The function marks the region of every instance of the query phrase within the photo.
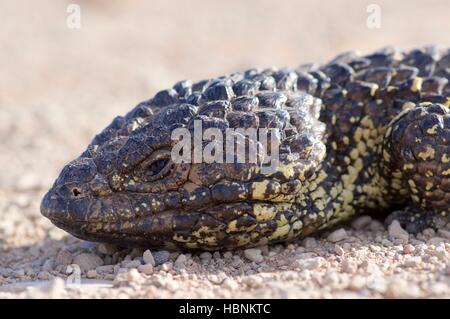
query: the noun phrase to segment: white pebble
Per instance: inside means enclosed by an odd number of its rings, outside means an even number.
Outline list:
[[[339,245],[335,245],[334,249],[335,253],[339,256],[343,256],[345,253],[344,249],[340,246]]]
[[[301,259],[297,260],[296,263],[298,266],[299,267],[303,269],[316,269],[320,267],[325,263],[325,259],[321,257],[313,257],[315,258]]]
[[[416,267],[422,263],[422,258],[419,256],[407,256],[409,257],[405,259],[404,266],[409,267]]]
[[[171,262],[167,262],[161,265],[161,270],[167,272],[168,272],[173,269],[173,263]]]
[[[234,279],[228,278],[223,281],[222,286],[223,287],[230,290],[234,290],[239,288],[239,286],[237,282]]]

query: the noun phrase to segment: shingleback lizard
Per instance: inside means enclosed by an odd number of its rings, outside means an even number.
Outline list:
[[[41,212],[57,226],[82,239],[151,248],[215,250],[254,246],[304,237],[343,221],[358,213],[392,212],[387,220],[397,219],[409,232],[416,233],[427,227],[439,227],[450,221],[450,50],[432,46],[405,52],[392,48],[385,48],[366,56],[351,52],[342,54],[322,66],[310,64],[293,69],[254,69],[198,82],[182,81],[139,104],[124,116],[118,116],[94,139],[79,157],[66,165],[42,201]],[[275,172],[262,173],[260,163],[173,163],[169,152],[177,141],[171,139],[171,132],[176,128],[184,127],[192,130],[194,120],[201,120],[204,128],[276,128],[280,130],[279,165]]]

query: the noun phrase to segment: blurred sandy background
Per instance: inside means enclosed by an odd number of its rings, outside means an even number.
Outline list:
[[[54,1],[50,0],[30,1],[14,1],[0,0],[0,190],[8,192],[12,189],[47,188],[63,164],[80,153],[95,133],[102,129],[116,115],[124,113],[140,101],[182,79],[197,80],[251,67],[294,66],[310,61],[325,62],[341,51],[356,50],[367,52],[388,45],[394,45],[404,48],[433,43],[449,46],[450,42],[449,22],[450,2],[446,0],[375,1],[381,7],[381,29],[370,29],[366,26],[367,6],[374,1],[211,1],[201,0],[179,1]],[[81,29],[69,29],[66,24],[67,7],[72,2],[81,6]]]

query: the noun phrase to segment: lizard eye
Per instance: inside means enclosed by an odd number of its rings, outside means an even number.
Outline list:
[[[147,169],[147,175],[150,176],[154,176],[161,172],[166,166],[168,164],[168,160],[156,160],[149,165]]]
[[[161,152],[152,155],[151,157],[142,164],[143,171],[146,181],[154,181],[166,177],[171,171],[173,167],[173,164],[170,159],[170,152]]]

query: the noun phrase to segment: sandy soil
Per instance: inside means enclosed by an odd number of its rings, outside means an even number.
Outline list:
[[[450,229],[427,230],[416,237],[407,236],[395,224],[387,232],[378,221],[364,217],[333,232],[287,245],[276,245],[255,250],[196,255],[121,249],[80,241],[55,228],[39,214],[39,201],[64,164],[82,151],[94,134],[106,126],[115,115],[124,113],[140,101],[181,79],[200,79],[250,67],[293,66],[309,61],[325,62],[339,52],[351,50],[366,52],[388,45],[406,48],[432,43],[450,46],[448,11],[450,4],[447,0],[415,1],[376,1],[381,7],[381,29],[369,29],[366,25],[368,1],[288,1],[151,1],[40,1],[29,1],[0,1],[0,49],[2,60],[0,82],[0,298],[73,297],[95,298],[104,297],[201,297],[280,297],[287,298],[310,297],[450,297]],[[79,3],[81,7],[81,29],[73,30],[66,27],[66,9],[69,2]],[[80,264],[82,281],[77,285],[77,276],[67,274],[67,265]]]

